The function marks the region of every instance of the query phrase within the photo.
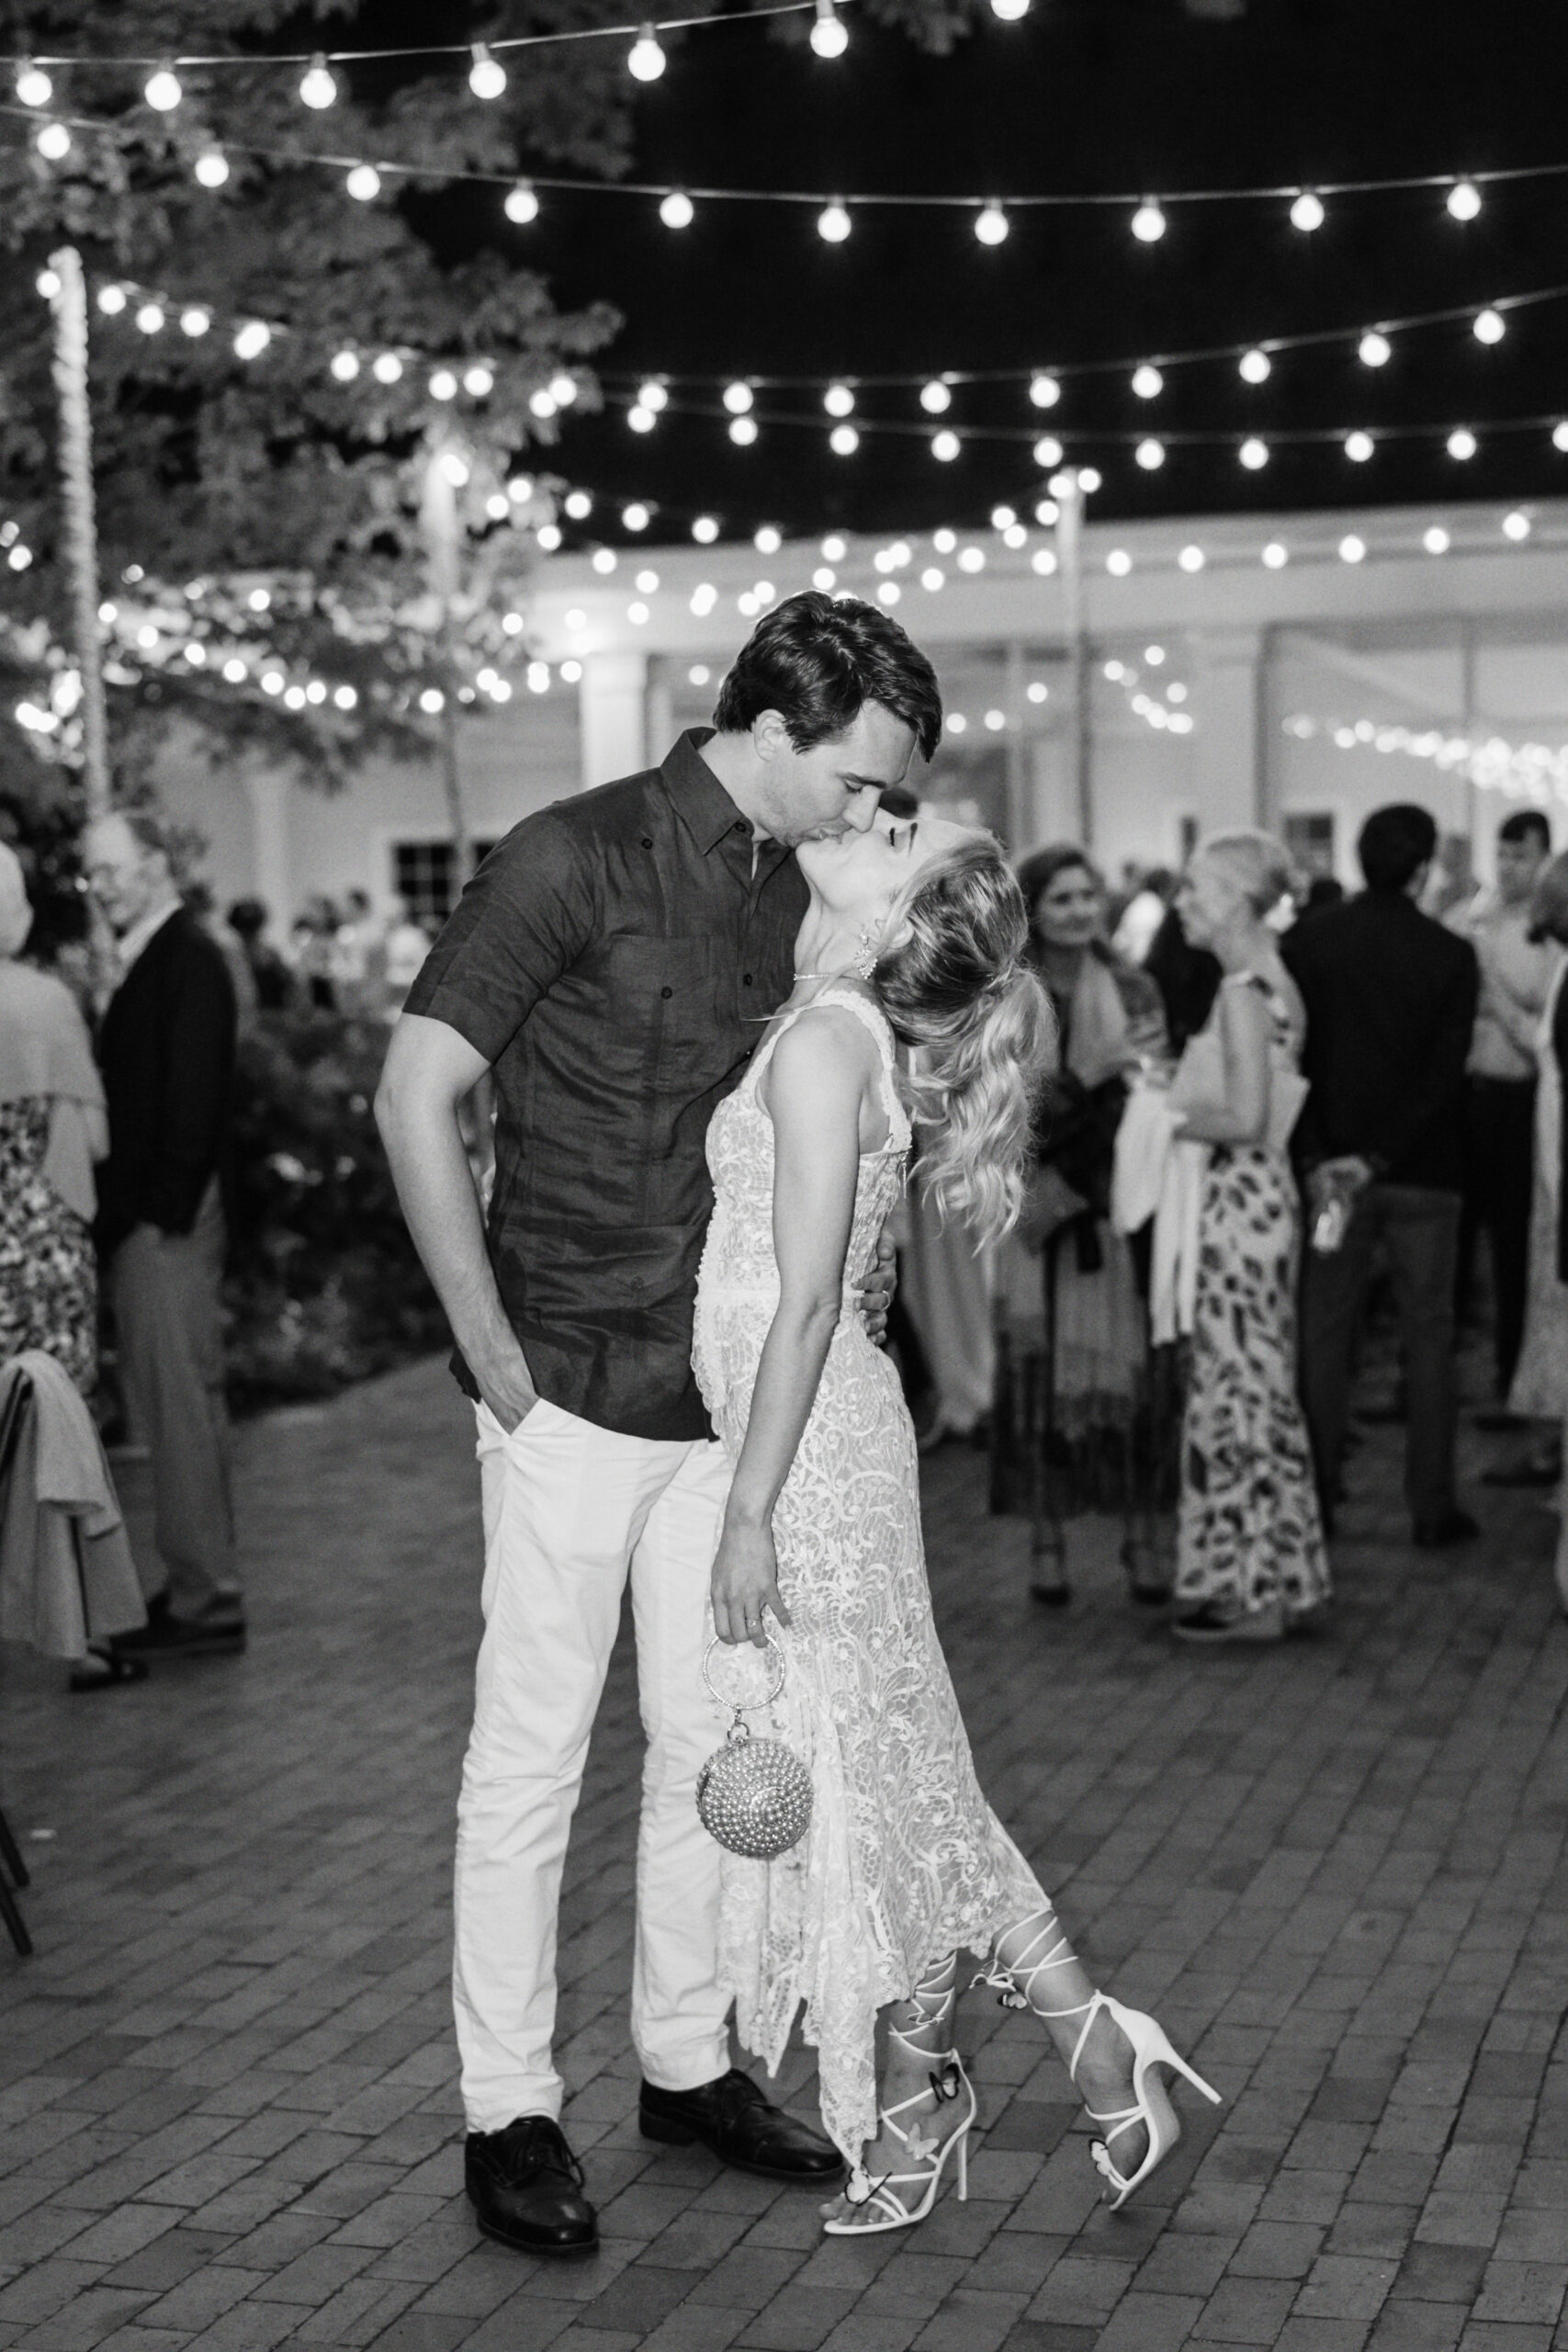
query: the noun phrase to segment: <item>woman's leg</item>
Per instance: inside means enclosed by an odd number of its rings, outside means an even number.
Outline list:
[[[1118,2117],[1134,2108],[1132,2044],[1111,2015],[1098,2004],[1097,1988],[1070,1945],[1050,1905],[1008,1928],[997,1940],[991,1970],[976,1980],[999,1986],[1004,2006],[1028,2008],[1041,2018],[1090,2115],[1105,2120]],[[1140,2121],[1116,2137],[1113,2152],[1117,2169],[1127,2178],[1142,2165],[1148,2147],[1148,2132]]]
[[[858,2195],[863,2182],[874,2183],[889,2175],[917,2176],[930,2172],[937,2151],[964,2118],[960,2096],[965,2081],[954,2060],[951,2030],[957,1996],[957,1953],[951,1951],[929,1969],[908,2000],[891,2005],[882,2014],[886,2036],[878,2099],[883,2125],[876,2139],[866,2143],[850,2191],[822,2208],[825,2218],[840,2222],[860,2207],[871,2221],[882,2218]],[[918,2177],[904,2179],[897,2193],[906,2208],[919,2205],[922,2193]]]

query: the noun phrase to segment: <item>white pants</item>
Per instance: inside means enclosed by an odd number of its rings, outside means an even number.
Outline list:
[[[728,1999],[715,1983],[719,1851],[695,1814],[694,1778],[724,1731],[701,1679],[708,1585],[731,1468],[719,1443],[647,1441],[605,1430],[543,1400],[509,1437],[484,1405],[477,1408],[485,1543],[484,1633],[478,1661],[475,1717],[458,1800],[454,1991],[464,2103],[470,2130],[497,2131],[523,2113],[559,2115],[564,2087],[552,2061],[558,1901],[567,1841],[630,1569],[646,1755],[637,1862],[637,1911],[631,2013],[632,2038],[647,2080],[666,2090],[694,2089],[728,2069]]]

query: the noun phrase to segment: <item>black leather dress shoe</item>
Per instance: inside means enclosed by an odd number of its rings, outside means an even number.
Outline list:
[[[1419,1549],[1439,1549],[1477,1538],[1482,1531],[1472,1516],[1456,1506],[1436,1518],[1415,1521],[1412,1540]]]
[[[762,2177],[812,2187],[832,2182],[845,2169],[841,2154],[825,2134],[770,2103],[753,2079],[733,2068],[716,2080],[691,2091],[669,2092],[642,2082],[639,2099],[639,2126],[644,2137],[676,2146],[700,2143],[730,2166]]]
[[[468,2134],[465,2145],[465,2188],[482,2233],[503,2244],[542,2257],[570,2258],[591,2256],[599,2245],[596,2211],[584,2195],[584,2176],[558,2122],[549,2117],[528,2114],[495,2132]]]

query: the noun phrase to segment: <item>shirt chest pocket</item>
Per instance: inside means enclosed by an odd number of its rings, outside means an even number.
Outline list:
[[[648,937],[618,936],[609,941],[604,973],[609,1030],[621,1068],[633,1064],[657,1086],[685,1092],[710,1081],[709,1072],[722,1074],[732,1056],[723,1034],[717,1000],[715,942],[703,936]]]

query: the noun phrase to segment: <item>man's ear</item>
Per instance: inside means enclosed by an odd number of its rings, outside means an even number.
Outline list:
[[[768,709],[758,715],[750,729],[753,747],[759,758],[770,763],[776,760],[792,747],[784,718],[777,710]]]

